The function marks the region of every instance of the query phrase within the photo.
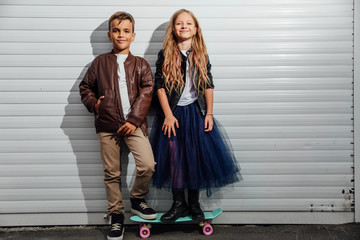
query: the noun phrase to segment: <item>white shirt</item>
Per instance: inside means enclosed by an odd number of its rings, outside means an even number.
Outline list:
[[[116,54],[117,58],[118,68],[118,74],[119,80],[118,78],[119,83],[119,87],[121,100],[123,112],[126,119],[127,114],[129,113],[131,108],[130,105],[126,80],[126,76],[125,72],[124,63],[126,59],[129,56],[126,54]]]
[[[196,101],[197,100],[196,91],[194,86],[192,77],[190,73],[189,63],[187,60],[186,67],[186,80],[185,84],[184,89],[178,103],[176,104],[179,106],[185,106],[190,104]],[[186,56],[186,50],[181,50],[182,54]]]

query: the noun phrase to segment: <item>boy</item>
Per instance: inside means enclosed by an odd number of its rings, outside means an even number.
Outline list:
[[[79,86],[82,101],[89,111],[95,113],[95,125],[100,144],[101,156],[104,169],[104,179],[108,203],[107,211],[111,217],[111,230],[108,236],[108,240],[122,240],[124,230],[124,207],[121,190],[121,174],[120,151],[121,141],[125,142],[134,157],[137,171],[134,185],[130,193],[131,207],[131,212],[140,216],[145,219],[155,219],[157,215],[155,211],[149,207],[144,199],[148,191],[148,186],[153,173],[155,164],[151,146],[147,137],[147,114],[151,103],[153,91],[153,79],[149,64],[142,58],[133,56],[130,52],[130,45],[135,39],[134,26],[135,21],[132,16],[125,12],[117,12],[110,17],[108,37],[114,46],[112,52],[100,55],[95,58],[84,77]]]

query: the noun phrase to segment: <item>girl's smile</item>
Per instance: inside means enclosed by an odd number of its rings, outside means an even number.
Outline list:
[[[174,33],[178,41],[182,42],[187,40],[191,40],[196,33],[197,31],[197,27],[196,29],[195,23],[191,15],[185,12],[181,14],[176,18],[174,26]]]

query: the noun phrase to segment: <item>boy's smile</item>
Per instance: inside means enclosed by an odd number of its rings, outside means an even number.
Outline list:
[[[133,33],[133,27],[131,22],[127,19],[123,20],[115,19],[111,22],[111,25],[110,32],[108,32],[108,36],[110,41],[112,41],[115,54],[128,54],[130,49],[131,42],[133,42],[135,38],[135,33]]]

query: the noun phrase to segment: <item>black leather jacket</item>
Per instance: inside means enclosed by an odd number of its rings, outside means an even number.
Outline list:
[[[164,77],[163,78],[162,67],[165,59],[163,53],[162,49],[158,54],[158,58],[156,62],[155,84],[154,88],[155,92],[161,88],[165,88]],[[195,75],[194,84],[198,99],[198,104],[203,115],[207,114],[206,113],[206,103],[205,98],[204,91],[198,91],[197,88],[199,79],[197,74]],[[181,96],[183,90],[180,92],[173,91],[169,93],[166,92],[171,110],[174,111]],[[207,68],[207,74],[209,78],[209,83],[207,84],[207,88],[214,88],[213,79],[211,72],[211,65],[208,59]],[[181,67],[182,72],[184,77],[183,78],[184,82],[186,82],[186,69],[187,57],[181,54],[182,58]],[[158,103],[156,103],[158,109],[162,109],[161,108]],[[191,49],[186,52],[188,56],[192,49]],[[157,98],[157,96],[153,98]]]

